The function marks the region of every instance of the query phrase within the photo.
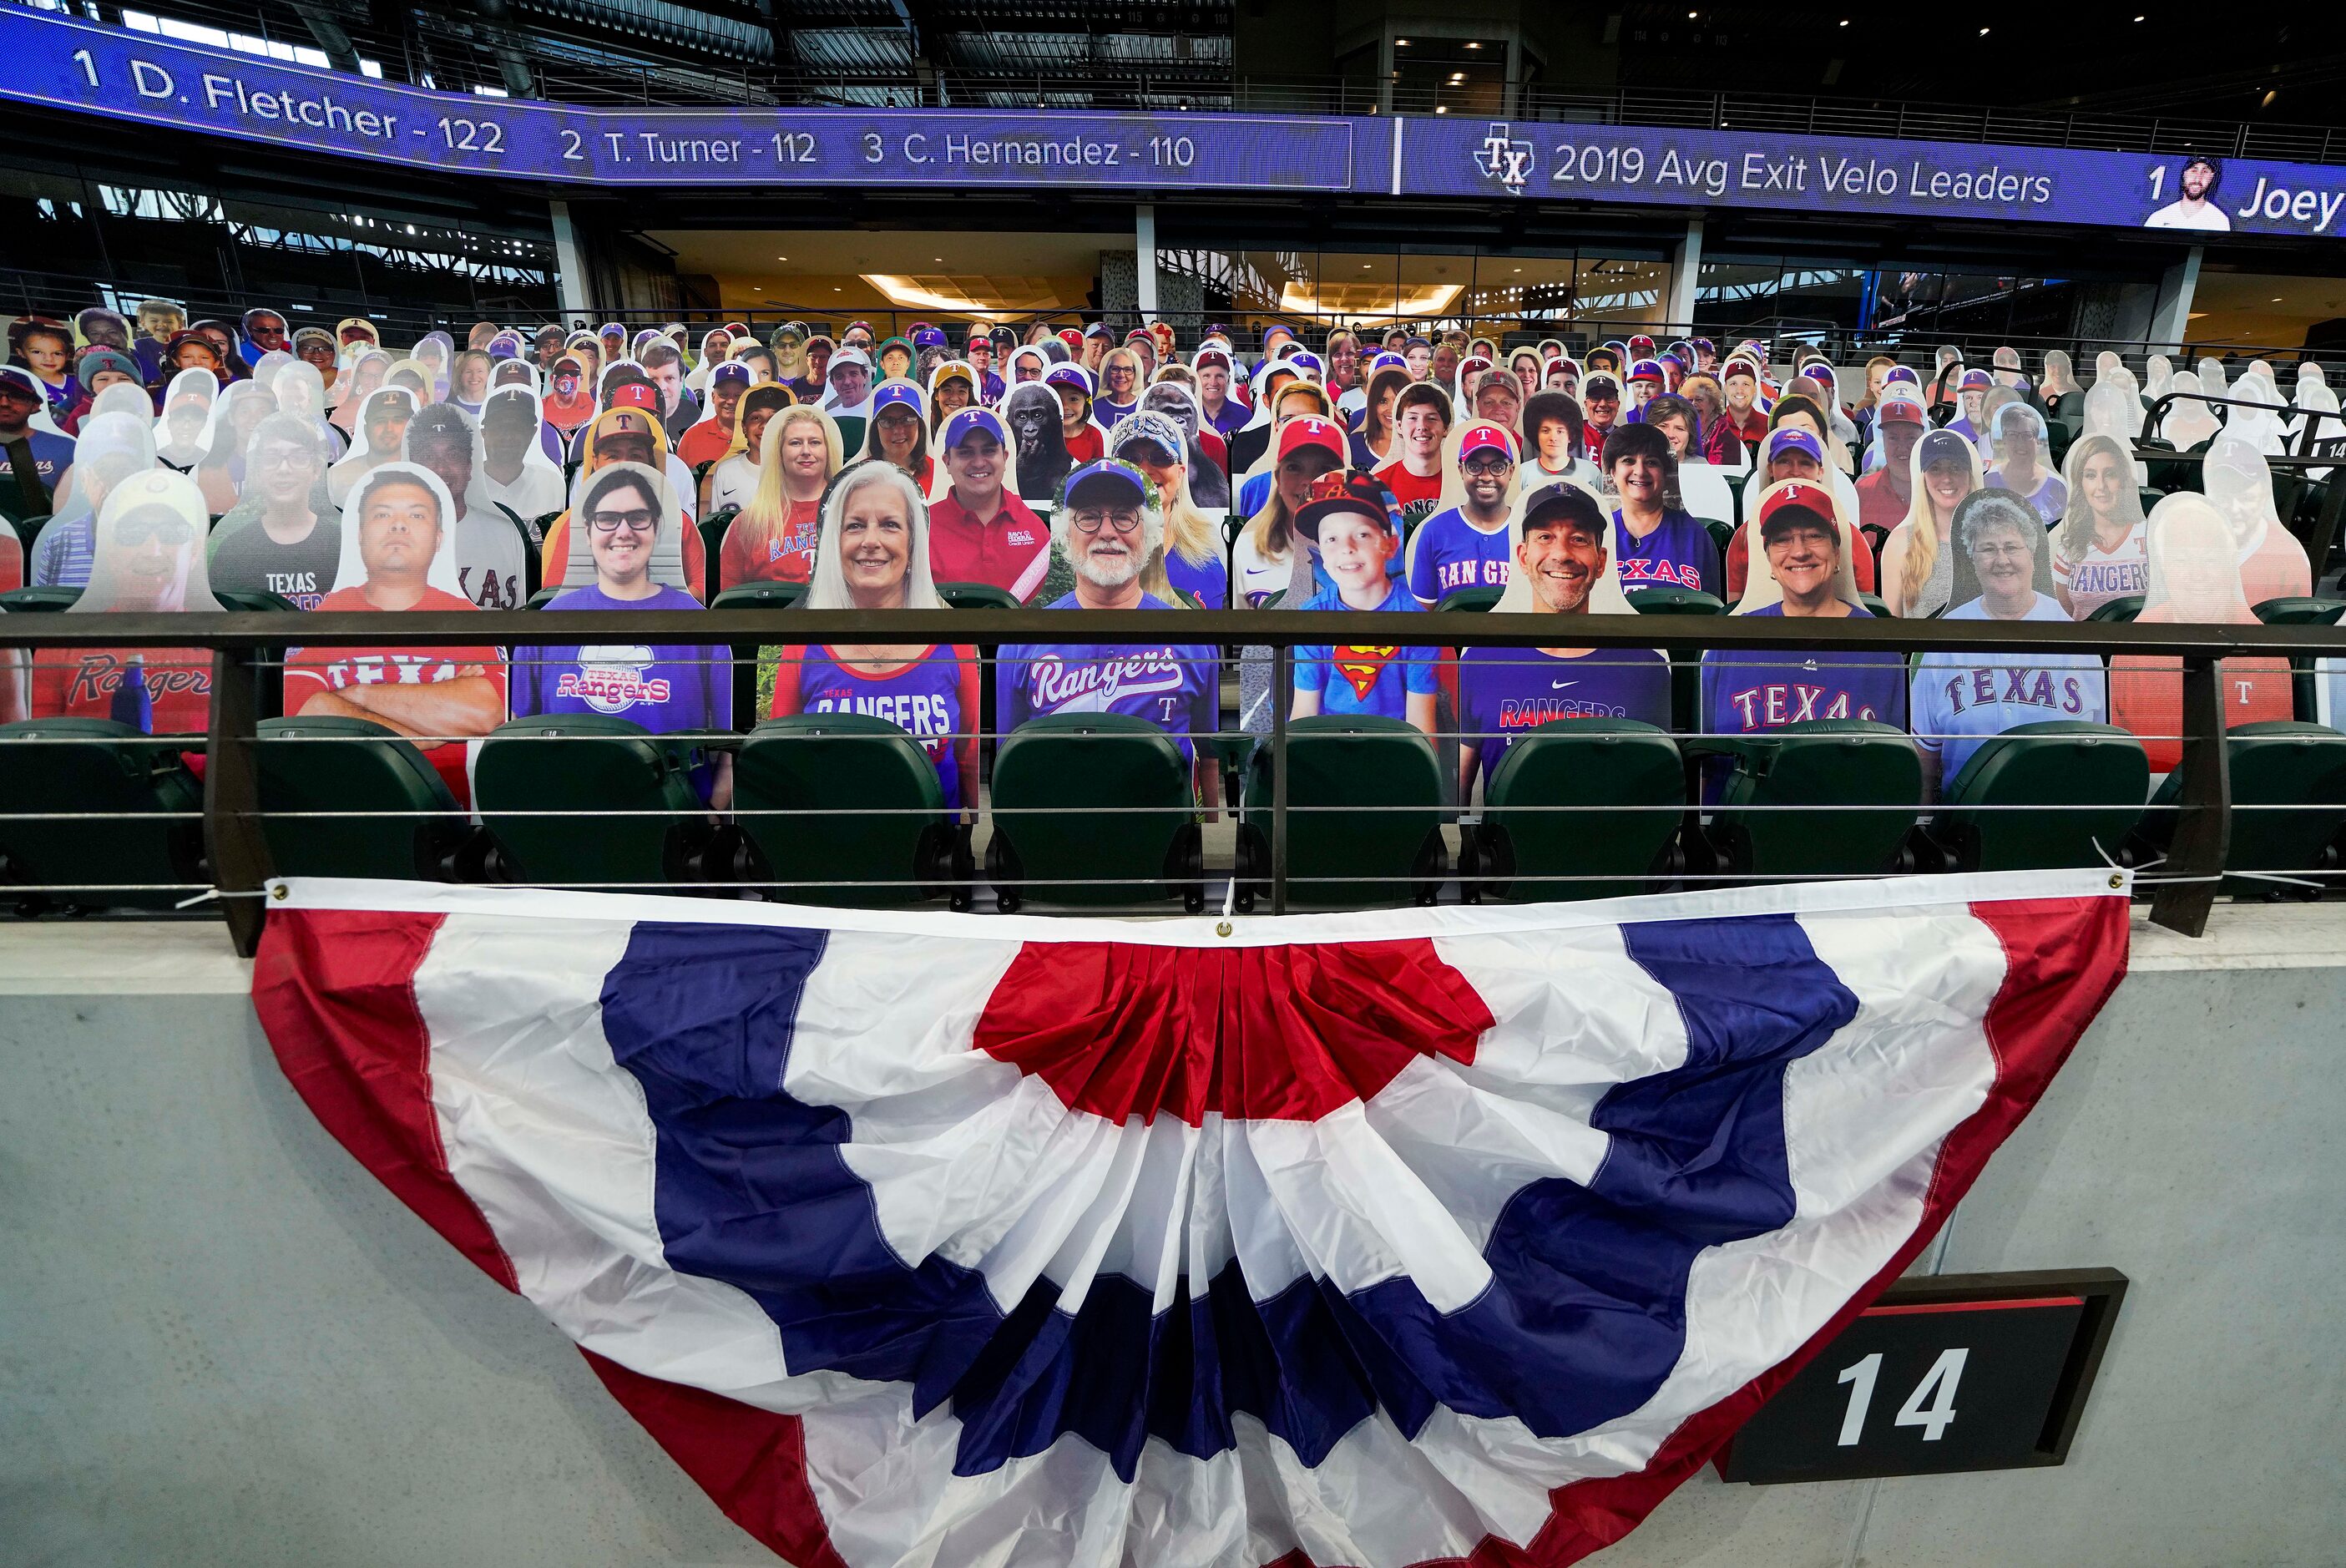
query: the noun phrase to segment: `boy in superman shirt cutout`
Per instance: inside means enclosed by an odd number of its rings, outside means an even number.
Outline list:
[[[1300,606],[1306,610],[1423,611],[1423,606],[1392,571],[1402,549],[1402,532],[1390,491],[1371,475],[1331,473],[1314,481],[1297,518],[1297,531],[1331,584]],[[1331,644],[1297,647],[1292,716],[1370,714],[1403,719],[1430,737],[1436,724],[1437,647]]]

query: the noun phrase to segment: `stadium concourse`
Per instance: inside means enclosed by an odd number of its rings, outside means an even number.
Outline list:
[[[1363,640],[1234,647],[1180,629],[1194,610],[1662,612],[1794,619],[2198,625],[2335,619],[2295,524],[2323,514],[2327,485],[2297,457],[2339,422],[2320,365],[2145,364],[2010,350],[1835,367],[1815,352],[1633,335],[1568,354],[1562,340],[1270,327],[1254,335],[982,322],[573,329],[488,321],[389,346],[366,319],[292,332],[274,310],[198,322],[162,300],[15,322],[0,382],[0,606],[9,613],[660,611],[663,631],[560,642],[307,647],[292,624],[267,695],[266,794],[308,809],[268,823],[280,866],[576,884],[717,882],[838,899],[974,896],[980,853],[999,902],[1204,900],[1210,870],[1239,908],[1270,872],[1269,738],[1301,744],[1287,805],[1362,816],[1298,843],[1284,873],[1327,902],[1633,891],[1697,879],[2157,860],[2173,830],[2185,708],[2178,659],[2012,646],[1927,652],[1776,646],[1669,653],[1557,627],[1537,648]],[[74,748],[104,743],[186,793],[201,761],[147,739],[206,731],[215,668],[205,647],[108,647],[96,626],[76,644],[13,652],[0,708],[60,814],[74,808]],[[2331,668],[2234,657],[2221,686],[2226,727],[2287,739],[2300,762],[2278,803],[2327,802]],[[29,817],[7,825],[8,875],[26,912],[116,902],[86,883],[168,884],[156,870],[74,872]],[[1047,610],[1012,642],[879,641],[886,617],[960,606]],[[2288,856],[2231,869],[2320,881],[2336,825],[2302,812]],[[760,648],[679,633],[704,606],[775,611]],[[789,643],[793,611],[863,611],[855,642]],[[628,804],[651,820],[592,849],[562,819]],[[1090,641],[1087,616],[1162,610],[1163,632]],[[871,832],[804,831],[793,811],[836,826],[863,789]],[[421,820],[414,840],[365,831],[368,812]],[[556,759],[603,758],[605,800]],[[1595,836],[1538,812],[1608,810]],[[1071,755],[1106,794],[1066,797]],[[1068,811],[1132,811],[1070,837]],[[1843,808],[1796,831],[1792,809]],[[327,761],[356,744],[377,771]]]

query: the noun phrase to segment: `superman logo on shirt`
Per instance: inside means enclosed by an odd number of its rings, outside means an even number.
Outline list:
[[[1332,648],[1332,661],[1362,701],[1366,699],[1398,649],[1395,646],[1380,647],[1345,646]]]

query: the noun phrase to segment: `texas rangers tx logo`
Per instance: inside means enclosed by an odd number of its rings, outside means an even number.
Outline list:
[[[1474,158],[1476,166],[1485,177],[1498,181],[1513,194],[1521,195],[1529,178],[1535,144],[1528,140],[1512,139],[1510,123],[1491,121],[1480,150]]]

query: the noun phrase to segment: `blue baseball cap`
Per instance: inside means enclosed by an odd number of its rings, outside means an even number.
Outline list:
[[[1046,384],[1072,386],[1083,392],[1087,398],[1094,395],[1092,378],[1088,371],[1071,361],[1053,365],[1042,378]]]
[[[1911,368],[1901,365],[1892,367],[1885,372],[1883,379],[1885,386],[1892,384],[1903,384],[1919,387],[1921,383],[1918,374]]]
[[[1300,350],[1283,357],[1281,362],[1287,366],[1307,369],[1315,377],[1324,375],[1324,365],[1320,356],[1306,350]]]
[[[1075,504],[1080,493],[1111,491],[1119,498],[1127,498],[1135,504],[1146,506],[1148,494],[1146,479],[1135,467],[1117,460],[1102,458],[1081,466],[1069,474],[1063,492],[1070,507]]]
[[[1814,436],[1806,431],[1787,427],[1780,427],[1770,433],[1770,460],[1790,451],[1802,452],[1821,464],[1825,459],[1821,444]]]
[[[1958,391],[1983,390],[1992,389],[1994,384],[1992,375],[1986,371],[1976,368],[1966,370],[1958,382]]]
[[[872,402],[872,415],[874,419],[888,407],[901,405],[918,416],[924,414],[923,402],[917,389],[903,383],[882,383],[873,395]]]
[[[731,381],[739,382],[745,385],[750,383],[751,375],[748,366],[738,361],[729,361],[720,363],[712,370],[710,377],[712,384],[718,382]]]
[[[916,330],[912,335],[912,342],[915,349],[934,347],[943,348],[948,345],[947,335],[940,329],[931,326]]]
[[[997,443],[1006,446],[1008,442],[1005,428],[1000,419],[992,410],[972,407],[957,411],[948,419],[944,427],[942,445],[948,451],[958,445],[971,434],[979,432],[989,433]]]

